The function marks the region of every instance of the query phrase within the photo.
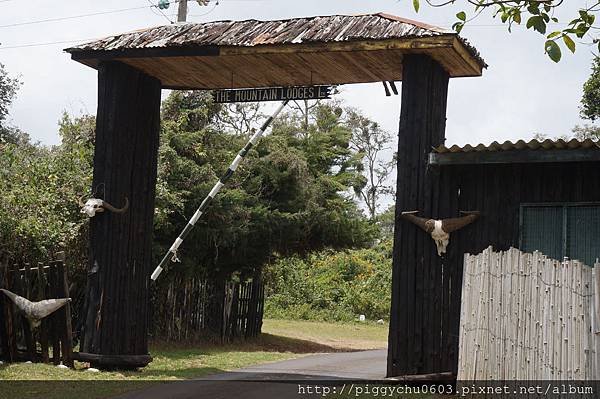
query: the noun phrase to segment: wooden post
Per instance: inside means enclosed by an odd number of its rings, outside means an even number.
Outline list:
[[[62,327],[61,320],[59,312],[55,312],[46,319],[50,324],[52,351],[52,362],[56,365],[60,364],[61,345],[60,334]],[[50,262],[47,270],[48,286],[48,298],[54,298],[55,294],[55,288],[57,284],[57,266],[55,262]]]
[[[449,365],[454,359],[441,348],[442,332],[449,327],[436,319],[442,318],[443,295],[441,262],[436,254],[433,240],[416,226],[400,221],[400,212],[408,210],[420,210],[425,217],[435,217],[439,213],[449,216],[441,203],[437,206],[439,194],[438,177],[427,168],[428,155],[433,147],[443,144],[445,139],[446,107],[449,75],[437,62],[425,55],[406,55],[403,61],[402,99],[399,129],[395,232],[394,240],[392,292],[387,377],[448,372],[454,370]],[[455,310],[458,318],[459,308]]]
[[[178,17],[177,21],[180,22],[186,22],[187,16],[187,1],[189,0],[179,0],[178,11]]]
[[[28,360],[32,362],[36,362],[36,349],[33,329],[28,319],[21,315],[20,318],[22,323],[25,340],[26,343]],[[20,275],[19,283],[21,289],[19,295],[29,299],[32,297],[30,277],[31,273],[30,263],[24,263],[23,267],[24,269]],[[19,268],[16,273],[20,273]]]
[[[60,318],[63,319],[61,336],[60,337],[61,342],[62,356],[61,356],[63,364],[72,368],[74,367],[73,354],[72,326],[71,315],[71,306],[68,302],[63,308],[59,310],[61,314]],[[69,293],[67,273],[67,268],[65,264],[65,260],[64,253],[61,254],[56,263],[57,269],[56,268],[57,275],[56,298],[70,298]]]
[[[8,361],[12,361],[12,356],[9,342],[9,338],[12,333],[12,322],[10,312],[9,314],[8,300],[4,294],[0,294],[0,350],[0,360]],[[8,257],[4,255],[0,251],[0,287],[8,289],[8,280],[7,276],[9,271],[8,266]]]
[[[124,207],[126,197],[129,201],[129,209],[124,213],[113,213],[108,210],[93,217],[90,222],[90,258],[84,315],[85,323],[82,334],[81,351],[75,358],[103,368],[128,368],[143,367],[151,361],[148,351],[147,330],[149,279],[151,271],[151,253],[160,121],[161,84],[158,80],[120,62],[103,62],[98,67],[99,79],[93,185],[92,189],[96,197],[104,199],[116,207]]]
[[[44,363],[49,363],[48,338],[47,331],[48,333],[48,322],[46,319],[42,319],[40,327],[39,332],[41,351],[41,361]],[[37,294],[36,301],[47,299],[46,295],[47,287],[47,280],[46,276],[44,272],[44,266],[42,263],[38,263],[37,272]]]

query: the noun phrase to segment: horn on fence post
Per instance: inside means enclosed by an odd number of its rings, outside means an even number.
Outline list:
[[[125,203],[123,207],[121,208],[117,208],[112,205],[106,201],[102,200],[102,206],[106,209],[114,213],[123,213],[127,210],[129,206],[129,202],[127,197],[125,197]]]
[[[270,117],[265,121],[260,130],[253,135],[244,147],[235,158],[223,176],[217,182],[209,193],[205,198],[188,223],[177,238],[154,271],[151,276],[152,281],[156,281],[164,268],[170,257],[173,263],[178,261],[177,254],[177,250],[185,238],[194,227],[196,222],[223,186],[229,180],[236,170],[241,162],[253,146],[257,144],[266,130],[272,122],[290,101],[285,99]]]

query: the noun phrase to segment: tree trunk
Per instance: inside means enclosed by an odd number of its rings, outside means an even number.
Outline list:
[[[85,322],[78,359],[92,362],[95,366],[104,368],[143,367],[151,361],[148,351],[147,336],[148,291],[152,257],[151,253],[160,122],[161,82],[133,68],[118,62],[106,62],[99,65],[98,103],[92,196],[103,199],[116,207],[122,207],[129,199],[129,209],[123,213],[113,213],[107,210],[94,216],[90,222],[90,251],[85,310]]]

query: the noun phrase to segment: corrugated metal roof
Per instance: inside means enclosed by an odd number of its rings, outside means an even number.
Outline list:
[[[183,23],[150,28],[112,36],[66,49],[67,52],[124,50],[129,49],[179,47],[188,46],[231,46],[250,47],[260,45],[344,42],[363,40],[376,40],[430,37],[444,35],[458,36],[455,32],[384,13],[350,16],[346,15],[321,16],[270,21],[249,20],[241,21],[221,21],[202,23]],[[487,66],[476,50],[461,38],[459,38],[481,66]]]
[[[494,142],[488,145],[480,144],[473,146],[468,144],[464,146],[453,145],[452,147],[440,146],[434,149],[434,152],[439,154],[450,153],[492,152],[523,150],[559,150],[582,149],[600,149],[600,142],[588,139],[582,141],[575,139],[567,141],[561,139],[555,140],[548,139],[540,141],[534,139],[527,142],[520,140],[514,143],[510,141],[506,141],[503,143]]]

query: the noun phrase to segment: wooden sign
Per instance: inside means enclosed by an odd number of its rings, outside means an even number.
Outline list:
[[[213,99],[215,103],[252,102],[272,101],[295,100],[306,100],[329,99],[331,94],[331,86],[299,86],[295,87],[280,87],[264,88],[242,89],[231,89],[217,90],[213,91]]]

